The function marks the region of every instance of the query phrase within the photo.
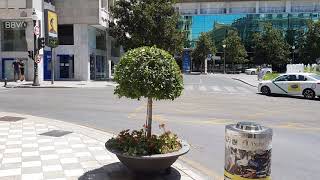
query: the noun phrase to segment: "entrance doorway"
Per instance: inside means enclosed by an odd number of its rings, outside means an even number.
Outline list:
[[[92,54],[90,56],[90,80],[106,80],[107,78],[107,62],[105,58],[105,56],[100,56],[98,55],[96,56]]]
[[[58,55],[59,57],[59,70],[60,68],[59,75],[60,75],[59,78],[62,79],[73,79],[74,77],[74,56],[72,55]]]

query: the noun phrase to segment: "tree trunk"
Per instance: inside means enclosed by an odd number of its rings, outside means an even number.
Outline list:
[[[152,103],[152,98],[148,98],[147,111],[147,138],[151,138],[152,122],[152,105],[153,101]]]
[[[233,70],[232,74],[235,74],[235,71],[234,62],[232,62],[232,72]]]

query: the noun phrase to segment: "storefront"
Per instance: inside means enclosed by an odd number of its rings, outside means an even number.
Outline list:
[[[24,68],[24,72],[26,80],[32,80],[32,72],[28,72],[32,65],[32,62],[28,59],[27,50],[27,29],[31,24],[24,20],[15,19],[13,20],[6,20],[2,19],[4,20],[0,20],[1,41],[0,50],[1,48],[0,56],[1,54],[0,67],[0,79],[4,80],[5,78],[10,81],[14,80],[14,73],[13,62],[16,60],[21,61],[25,64]]]

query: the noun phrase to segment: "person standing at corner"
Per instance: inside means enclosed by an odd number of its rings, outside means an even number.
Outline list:
[[[20,71],[18,59],[14,59],[16,60],[12,63],[12,65],[14,72],[14,79],[15,83],[19,78],[20,80],[20,74],[19,69]]]
[[[22,59],[21,58],[19,62],[20,74],[20,81],[24,81],[25,80],[24,69],[25,64],[24,63]]]

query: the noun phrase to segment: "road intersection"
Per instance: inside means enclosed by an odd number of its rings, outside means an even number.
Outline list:
[[[319,179],[318,166],[320,159],[319,149],[320,131],[319,119],[320,114],[317,110],[319,106],[319,100],[307,100],[300,98],[281,96],[275,96],[269,97],[258,94],[255,88],[223,76],[194,76],[185,77],[185,90],[182,96],[174,101],[155,101],[154,106],[154,132],[159,132],[157,125],[164,122],[168,128],[190,143],[192,148],[189,154],[182,160],[212,178],[223,175],[224,157],[224,131],[225,125],[242,121],[253,121],[274,128],[272,163],[272,175],[274,179],[283,180]],[[146,102],[126,99],[119,99],[113,95],[113,86],[103,88],[42,89],[16,89],[0,93],[0,111],[8,111],[57,119],[100,129],[112,133],[117,133],[123,129],[133,129],[142,128],[146,115]],[[193,85],[193,90],[186,88]],[[231,92],[233,87],[238,92]],[[221,92],[213,88],[220,88]]]

